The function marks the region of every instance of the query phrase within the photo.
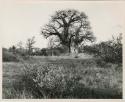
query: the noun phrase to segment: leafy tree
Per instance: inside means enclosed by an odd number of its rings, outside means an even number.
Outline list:
[[[50,22],[43,27],[42,30],[41,34],[46,38],[50,37],[50,36],[54,35],[58,37],[60,41],[60,44],[67,46],[69,49],[69,54],[71,51],[71,46],[72,46],[71,44],[73,41],[76,46],[77,46],[83,42],[84,41],[94,41],[94,37],[92,32],[91,29],[90,24],[88,20],[88,18],[84,12],[80,12],[76,10],[72,9],[67,9],[69,10],[62,10],[56,11],[54,15],[50,17],[52,18],[51,19]]]

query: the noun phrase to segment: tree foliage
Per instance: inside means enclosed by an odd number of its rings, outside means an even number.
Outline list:
[[[60,44],[67,46],[69,49],[69,53],[70,51],[71,43],[72,41],[77,45],[81,44],[82,42],[87,40],[89,41],[93,41],[94,39],[94,38],[93,34],[91,30],[90,23],[89,23],[87,15],[83,12],[80,12],[76,10],[72,9],[67,9],[69,10],[62,10],[56,11],[54,15],[50,17],[52,18],[51,19],[49,23],[45,25],[42,29],[42,35],[46,38],[47,38],[53,35],[58,36],[58,37],[60,40]]]

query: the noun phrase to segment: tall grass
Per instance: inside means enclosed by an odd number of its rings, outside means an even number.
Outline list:
[[[122,70],[116,70],[119,69],[123,66],[121,66],[114,64],[109,63],[106,65],[102,67],[97,63],[97,60],[63,60],[65,59],[57,61],[54,64],[53,60],[51,63],[44,63],[46,64],[40,63],[35,63],[33,64],[29,63],[25,63],[24,68],[25,66],[24,73],[22,79],[23,79],[22,82],[26,85],[24,85],[28,91],[30,91],[34,97],[35,98],[122,98]]]
[[[25,60],[19,56],[18,57],[19,61],[20,59],[20,66],[21,70],[19,78],[18,79],[17,75],[15,81],[13,81],[11,86],[9,83],[9,87],[3,87],[3,98],[32,98],[39,99],[46,98],[44,99],[56,98],[60,99],[61,98],[85,98],[89,99],[104,98],[122,98],[122,65],[118,64],[107,63],[103,62],[102,63],[100,59],[67,59],[49,60],[45,59],[45,61],[43,64],[44,59],[36,59],[31,58],[27,60]],[[17,70],[16,64],[14,64],[15,69],[13,70]]]

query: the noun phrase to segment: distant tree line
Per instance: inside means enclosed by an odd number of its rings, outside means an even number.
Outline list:
[[[26,44],[24,47],[23,44],[20,40],[19,44],[18,42],[17,45],[14,45],[8,48],[2,48],[2,52],[3,56],[2,59],[3,57],[3,61],[18,61],[17,57],[15,56],[18,55],[19,55],[26,59],[27,58],[30,56],[58,56],[62,54],[64,54],[68,52],[67,47],[63,46],[61,46],[51,47],[53,46],[45,48],[40,48],[42,49],[34,47],[35,41],[35,37],[33,37],[28,39],[27,40]]]
[[[87,45],[81,46],[78,50],[78,52],[83,53],[85,53],[93,55],[96,57],[100,58],[107,62],[120,63],[122,62],[122,34],[119,35],[119,36],[115,38],[116,37],[112,37],[112,39],[107,41],[105,41],[95,44],[91,45]],[[62,46],[62,45],[54,47],[42,48],[43,49],[33,47],[33,45],[31,46],[32,50],[27,49],[27,47],[22,47],[22,43],[20,41],[17,45],[19,46],[13,46],[8,49],[4,48],[3,49],[3,61],[10,61],[12,60],[17,61],[17,57],[16,59],[15,54],[17,54],[23,56],[30,56],[28,55],[33,56],[58,56],[67,54],[69,50],[68,50],[67,46]],[[28,52],[31,51],[33,52]],[[28,48],[30,48],[29,46]]]

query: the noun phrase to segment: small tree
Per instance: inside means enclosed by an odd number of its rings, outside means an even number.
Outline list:
[[[21,42],[17,43],[17,48],[18,46],[19,50],[22,50],[23,46],[23,43],[20,41]]]
[[[17,43],[17,50],[19,54],[24,55],[26,53],[26,49],[24,49],[22,41],[21,41]]]
[[[30,55],[31,55],[33,50],[33,46],[35,43],[35,37],[34,36],[31,38],[27,39],[26,48],[27,46],[28,52],[27,50],[29,56]]]

